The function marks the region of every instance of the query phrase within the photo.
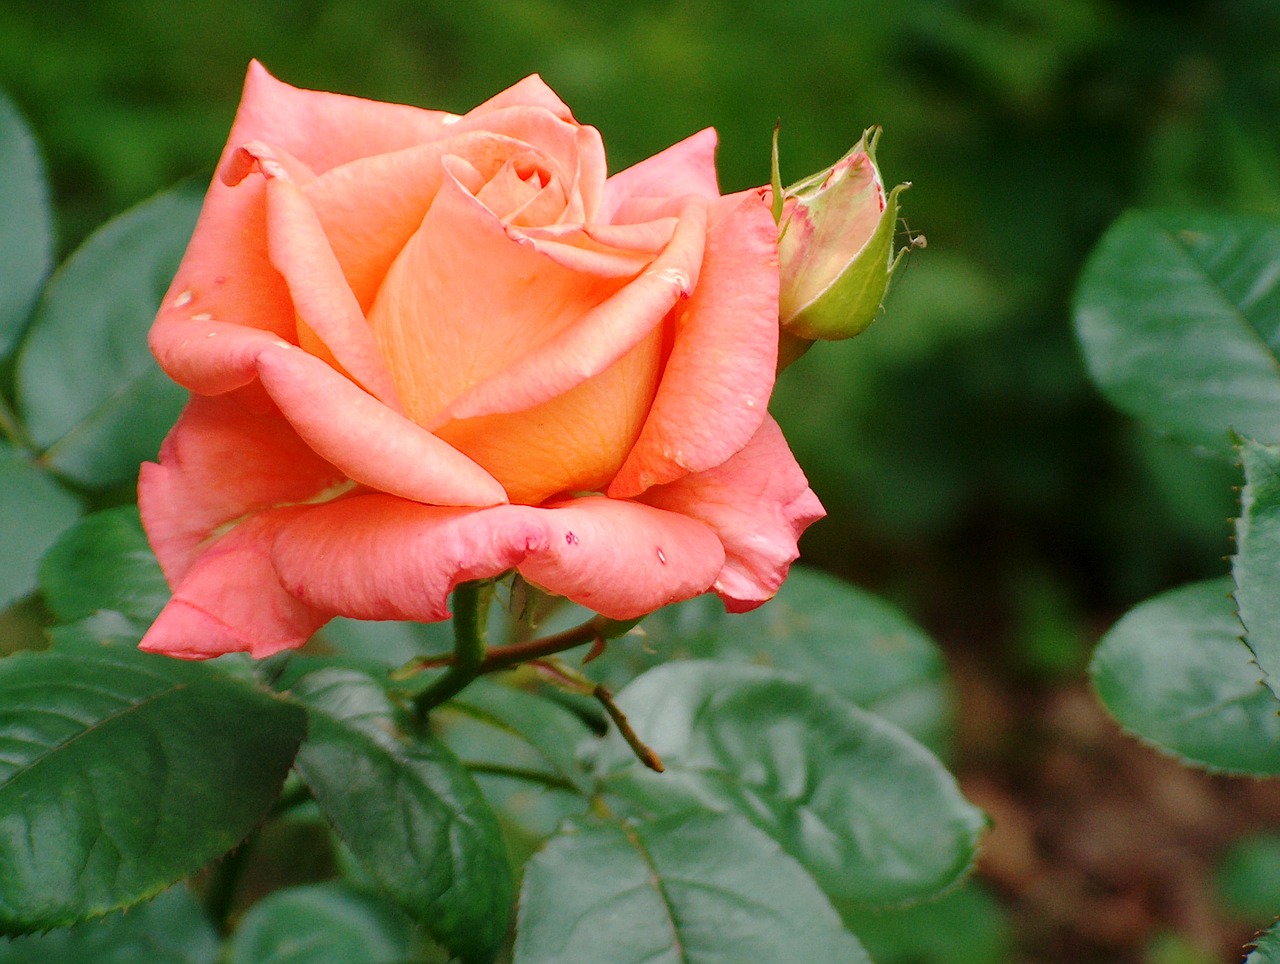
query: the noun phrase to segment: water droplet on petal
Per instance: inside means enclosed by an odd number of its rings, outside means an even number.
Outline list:
[[[657,556],[659,563],[665,565],[667,561],[664,553],[662,549],[658,547],[657,552]]]
[[[569,531],[565,533],[565,540],[568,545],[578,545],[579,540],[575,533]]]

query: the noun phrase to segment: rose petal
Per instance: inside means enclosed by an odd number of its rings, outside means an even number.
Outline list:
[[[527,147],[511,137],[484,130],[455,132],[437,141],[394,152],[361,158],[327,170],[303,189],[315,209],[346,278],[363,311],[367,312],[392,262],[419,226],[446,175],[440,159],[455,154],[482,168],[497,168],[503,159]]]
[[[419,424],[434,427],[443,408],[474,385],[511,367],[515,360],[536,349],[607,299],[620,285],[619,279],[585,276],[561,266],[509,238],[503,223],[468,192],[455,176],[447,177],[420,228],[394,262],[370,311],[369,321],[384,356],[388,359],[406,412]],[[445,169],[454,170],[453,158],[444,159]]]
[[[571,321],[556,336],[540,344],[458,398],[435,420],[438,425],[448,420],[521,411],[550,400],[606,369],[648,336],[680,300],[697,286],[706,236],[704,203],[694,200],[683,209],[669,244],[645,271],[611,297]]]
[[[597,497],[574,500],[554,508],[539,510],[548,516],[552,534],[547,552],[532,554],[516,568],[533,584],[614,619],[633,619],[668,604],[690,598],[708,590],[724,562],[724,550],[712,529],[694,518],[636,503]]]
[[[570,491],[597,491],[603,489],[622,464],[638,436],[655,393],[661,369],[664,330],[656,326],[648,337],[609,368],[542,404],[520,412],[450,422],[436,430],[436,434],[482,466],[501,482],[511,501],[536,505],[559,493]]]
[[[604,196],[595,221],[616,223],[649,220],[658,215],[651,204],[629,204],[629,202],[657,199],[665,208],[687,195],[695,195],[713,202],[720,197],[715,162],[717,135],[714,129],[708,128],[627,169],[612,176],[605,183]]]
[[[598,498],[576,500],[554,510],[512,505],[479,510],[461,510],[416,505],[382,495],[365,495],[291,512],[276,538],[272,559],[285,587],[316,608],[366,618],[432,621],[448,618],[447,593],[459,582],[498,575],[515,566],[533,583],[613,618],[628,619],[708,590],[725,558],[716,536],[701,522],[646,506]]]
[[[506,502],[505,491],[486,471],[444,442],[385,406],[320,360],[292,346],[282,345],[264,350],[257,358],[258,373],[265,389],[304,441],[354,481],[404,498],[439,505],[485,506]]]
[[[252,350],[262,342],[294,338],[295,316],[285,281],[270,263],[268,253],[264,179],[251,177],[232,187],[215,177],[206,198],[189,246],[150,331],[149,344],[161,367],[177,382],[200,394],[219,394],[242,386],[253,378]],[[207,341],[209,331],[223,335],[222,341]],[[221,325],[239,329],[234,335],[221,329]]]
[[[147,535],[170,585],[177,585],[201,551],[204,544],[218,528],[252,513],[277,505],[311,500],[347,480],[336,468],[318,456],[277,412],[259,413],[248,409],[238,394],[209,398],[193,396],[162,446],[158,463],[143,463],[139,486],[139,505]]]
[[[298,319],[298,336],[303,348],[331,364],[385,404],[398,411],[400,406],[393,381],[359,306],[346,281],[313,209],[297,186],[284,177],[270,177],[267,194],[269,257],[288,285]]]
[[[317,173],[360,157],[394,151],[437,138],[444,132],[448,113],[327,92],[299,89],[275,79],[257,60],[248,69],[244,89],[227,144],[233,148],[251,141],[263,141],[288,152]]]
[[[747,446],[720,466],[649,490],[643,497],[646,504],[701,520],[714,530],[725,548],[726,562],[714,585],[731,613],[752,609],[773,596],[786,577],[790,565],[798,556],[797,539],[808,526],[826,514],[792,455],[775,420],[767,417]]]
[[[550,534],[535,510],[516,505],[479,510],[427,506],[380,494],[368,494],[291,512],[272,549],[274,564],[284,587],[311,605],[357,618],[435,621],[448,618],[447,595],[458,582],[495,576],[506,571],[533,552],[546,550]]]
[[[563,224],[535,227],[507,227],[507,235],[519,243],[528,243],[541,254],[572,271],[604,277],[631,278],[647,267],[670,241],[678,221],[674,216],[635,225],[573,225]]]
[[[186,659],[204,659],[232,652],[247,652],[259,659],[302,644],[331,617],[303,603],[283,589],[271,563],[270,550],[282,509],[245,520],[207,549],[183,577],[172,598],[140,642],[140,649]]]
[[[715,207],[699,282],[685,309],[677,317],[675,341],[656,397],[639,440],[607,492],[612,497],[634,497],[652,485],[672,481],[689,472],[700,472],[719,464],[747,443],[764,419],[775,376],[778,338],[778,281],[775,225],[769,210],[757,191],[723,198]]]
[[[570,109],[546,83],[539,74],[535,73],[527,76],[513,85],[476,106],[461,118],[455,120],[474,120],[508,108],[538,107],[551,113],[562,121],[573,122],[573,115]]]
[[[609,220],[598,215],[604,191],[606,172],[606,160],[602,139],[594,127],[576,124],[571,111],[538,75],[533,74],[475,108],[456,122],[467,128],[484,128],[514,133],[497,115],[511,108],[520,111],[530,107],[539,107],[575,127],[577,168],[570,193],[581,197],[582,209],[572,215],[572,219],[584,221]],[[544,147],[531,139],[530,144]]]

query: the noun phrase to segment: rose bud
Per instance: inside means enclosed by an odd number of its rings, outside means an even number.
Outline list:
[[[244,650],[258,657],[301,645],[331,617],[431,621],[445,619],[453,587],[515,570],[531,585],[621,622],[670,603],[714,591],[732,612],[754,608],[775,594],[797,554],[797,538],[823,511],[768,410],[778,351],[778,230],[764,189],[722,196],[716,183],[714,131],[706,130],[610,177],[599,131],[580,123],[545,83],[531,76],[461,116],[290,87],[255,63],[191,242],[149,335],[160,366],[193,394],[155,462],[143,466],[139,489],[142,520],[173,594],[141,648],[191,659]]]
[[[898,197],[910,184],[899,184],[887,196],[874,154],[881,128],[867,129],[857,144],[837,162],[783,190],[778,188],[776,134],[774,151],[775,217],[779,219],[780,317],[784,333],[784,361],[794,360],[814,339],[839,340],[859,334],[873,321],[886,293],[891,276],[909,247],[894,251],[894,234],[898,213]],[[911,243],[914,247],[923,243],[922,238]]]

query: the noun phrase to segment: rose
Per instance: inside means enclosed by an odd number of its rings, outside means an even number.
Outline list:
[[[154,464],[144,464],[138,489],[143,522],[174,595],[142,642],[142,648],[195,659],[243,649],[259,657],[301,644],[332,616],[430,621],[448,617],[447,595],[455,584],[517,569],[531,583],[616,619],[636,618],[664,604],[714,590],[736,612],[772,597],[794,559],[799,532],[823,513],[767,410],[779,341],[776,230],[763,189],[721,197],[714,172],[715,134],[708,129],[609,179],[599,132],[581,124],[538,77],[530,77],[463,116],[292,88],[255,63],[193,237],[152,329],[150,344],[164,371],[194,393]]]

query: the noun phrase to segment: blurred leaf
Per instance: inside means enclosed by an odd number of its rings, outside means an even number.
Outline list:
[[[1280,833],[1255,833],[1236,841],[1223,856],[1216,870],[1217,889],[1224,905],[1236,918],[1257,924],[1272,920],[1280,909]]]
[[[640,961],[701,963],[750,961],[754,964],[838,961],[847,964],[870,961],[804,870],[748,822],[734,815],[684,812],[656,820],[622,823],[593,820],[568,825],[530,861],[524,876],[514,960],[518,964],[635,964]]]
[[[1268,446],[1246,439],[1240,442],[1239,453],[1244,466],[1246,483],[1241,493],[1241,514],[1236,525],[1236,554],[1233,559],[1233,576],[1235,583],[1235,599],[1245,631],[1245,641],[1262,671],[1263,682],[1280,698],[1280,446]]]
[[[347,669],[327,668],[303,676],[292,685],[291,693],[308,707],[309,731],[295,765],[327,818],[370,878],[447,948],[466,961],[490,959],[506,933],[515,886],[497,820],[470,775],[441,743],[428,737],[404,740],[385,690],[370,678]]]
[[[595,735],[582,719],[567,708],[543,698],[480,678],[449,702],[449,707],[517,736],[528,744],[560,776],[566,779],[582,793],[590,794],[593,782],[577,759],[577,748],[587,739]]]
[[[604,655],[592,663],[588,672],[617,689],[645,670],[675,658],[690,657],[778,667],[828,687],[855,704],[888,719],[937,752],[946,744],[950,701],[941,653],[931,639],[895,607],[883,600],[819,570],[796,565],[774,599],[750,613],[728,615],[715,597],[705,596],[659,610],[641,624],[646,637],[643,642],[630,635],[612,641]]]
[[[230,943],[227,964],[331,964],[340,960],[344,964],[394,964],[417,959],[419,940],[410,922],[397,907],[334,882],[277,890],[251,907],[245,914]]]
[[[1171,435],[1224,452],[1230,448],[1229,429],[1270,441],[1280,441],[1280,222],[1270,217],[1183,211],[1129,211],[1114,223],[1091,254],[1077,289],[1075,314],[1077,331],[1092,378],[1117,407]]]
[[[45,632],[55,648],[59,649],[90,644],[123,645],[136,645],[141,639],[146,630],[145,626],[119,612],[103,610],[74,622],[50,627]]]
[[[339,617],[326,624],[318,637],[340,652],[359,658],[376,661],[385,666],[399,666],[424,653],[449,653],[452,647],[451,623],[447,621],[429,624],[394,621],[365,621]]]
[[[0,92],[0,170],[5,174],[0,180],[0,359],[7,357],[25,326],[44,281],[52,265],[54,240],[52,219],[45,177],[37,145],[25,122],[11,101]]]
[[[1012,934],[1007,915],[997,900],[976,881],[971,880],[939,898],[900,909],[868,910],[850,908],[841,910],[847,927],[858,936],[878,964],[1006,964],[1011,958]]]
[[[611,732],[595,761],[606,790],[619,793],[650,813],[692,809],[740,812],[771,836],[804,865],[831,897],[879,907],[929,897],[954,883],[970,869],[986,819],[962,797],[953,777],[929,751],[891,724],[798,677],[761,668],[706,662],[683,662],[652,669],[619,694],[618,701],[640,738],[661,756],[668,772],[658,775],[642,767],[616,731]]]
[[[89,617],[101,610],[115,611],[145,626],[153,622],[170,597],[169,588],[143,530],[136,505],[128,505],[92,514],[64,533],[44,558],[40,571],[40,580],[46,603],[59,622],[69,623]]]
[[[1276,923],[1260,936],[1254,945],[1254,949],[1246,959],[1245,964],[1280,964],[1280,923]]]
[[[235,846],[262,820],[277,795],[305,728],[301,710],[227,677],[206,664],[188,663],[126,650],[83,647],[74,652],[18,654],[0,662],[0,932],[16,933],[76,923],[147,899]]]
[[[147,332],[192,232],[201,199],[186,186],[156,196],[102,227],[65,263],[47,289],[18,359],[18,402],[28,431],[49,466],[86,486],[105,487],[134,477],[140,461],[156,456],[160,442],[178,415],[187,394],[159,370],[147,347]]]
[[[1280,706],[1259,680],[1260,674],[1240,640],[1241,629],[1230,594],[1230,579],[1217,579],[1178,588],[1148,600],[1125,615],[1101,640],[1091,662],[1092,681],[1100,699],[1125,729],[1187,763],[1220,772],[1280,776]]]
[[[213,964],[217,960],[219,945],[216,931],[202,909],[185,886],[180,885],[163,892],[153,900],[136,907],[66,929],[0,942],[0,964],[189,964]]]
[[[40,561],[61,532],[74,522],[82,510],[81,502],[46,473],[32,466],[24,456],[0,440],[0,561],[0,610],[36,590]]]

